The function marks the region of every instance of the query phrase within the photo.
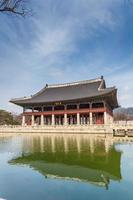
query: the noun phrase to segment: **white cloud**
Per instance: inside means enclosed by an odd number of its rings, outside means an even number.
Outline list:
[[[111,84],[116,85],[116,86],[118,89],[118,99],[121,106],[128,107],[132,107],[133,105],[133,97],[132,93],[133,89],[133,70],[127,70],[127,71],[125,70],[129,67],[128,65],[126,66],[124,71],[120,71],[115,73],[108,77],[110,85]]]
[[[110,66],[105,67],[104,54],[107,52],[102,52],[98,49],[95,49],[95,52],[88,52],[88,60],[75,61],[80,58],[75,58],[74,62],[72,61],[74,56],[80,54],[82,41],[88,40],[90,41],[97,37],[103,32],[107,30],[112,32],[116,30],[121,26],[122,20],[119,14],[118,4],[120,4],[120,0],[97,0],[83,0],[63,1],[56,0],[58,1],[48,1],[47,4],[35,1],[34,9],[38,7],[39,11],[36,15],[29,19],[23,20],[11,19],[4,17],[0,20],[2,24],[0,28],[1,35],[0,38],[4,38],[1,43],[0,52],[1,71],[0,78],[1,83],[0,88],[3,92],[6,91],[3,96],[0,103],[3,107],[10,110],[15,109],[7,101],[12,97],[23,96],[30,93],[33,93],[42,87],[44,82],[52,82],[91,78],[99,73],[104,73],[98,70],[101,67],[105,74],[114,73],[116,69],[110,69]],[[130,100],[130,97],[126,98]]]

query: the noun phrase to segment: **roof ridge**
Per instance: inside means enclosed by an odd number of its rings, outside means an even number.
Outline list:
[[[12,98],[10,101],[10,102],[18,100],[19,101],[20,100],[24,100],[31,99],[32,96],[27,96],[29,97],[23,96],[25,97],[16,98]]]
[[[105,90],[112,89],[116,89],[116,87],[114,86],[105,88],[102,89],[102,88],[98,90]]]
[[[93,83],[103,80],[102,79],[100,76],[99,78],[87,80],[79,81],[72,82],[66,83],[56,84],[52,84],[45,86],[48,88],[53,88],[64,87],[76,85],[82,84]]]

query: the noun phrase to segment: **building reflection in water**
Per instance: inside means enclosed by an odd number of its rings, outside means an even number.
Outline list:
[[[92,183],[99,186],[105,186],[107,190],[109,185],[110,180],[120,181],[121,179],[120,163],[121,159],[121,152],[115,149],[115,147],[112,141],[108,139],[103,139],[91,138],[87,135],[70,135],[58,136],[53,134],[50,136],[31,136],[33,137],[27,136],[23,137],[22,155],[17,158],[13,159],[10,163],[15,164],[26,164],[35,170],[39,171],[43,175],[48,178],[53,178],[66,179],[78,181],[82,181]]]

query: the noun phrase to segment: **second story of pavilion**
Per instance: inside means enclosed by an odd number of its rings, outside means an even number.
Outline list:
[[[109,110],[109,112],[112,112],[114,108],[118,108],[117,95],[117,90],[115,87],[111,87],[107,88],[106,85],[105,81],[103,77],[102,77],[94,79],[69,83],[58,84],[50,85],[46,84],[46,86],[41,90],[35,94],[30,96],[31,97],[27,97],[12,99],[9,101],[11,102],[22,107],[23,107],[24,111],[25,114],[31,112],[38,114],[42,112],[45,115],[49,114],[54,112],[56,114],[66,112],[71,113],[75,112],[75,113],[80,110],[81,113],[87,112],[91,110],[95,112],[100,111],[104,111],[105,108]]]

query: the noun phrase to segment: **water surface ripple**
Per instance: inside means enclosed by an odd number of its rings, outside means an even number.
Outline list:
[[[117,198],[121,200],[132,200],[133,198],[133,144],[128,142],[124,143],[112,142],[114,141],[108,138],[104,139],[92,137],[88,135],[44,135],[46,136],[38,135],[18,135],[20,136],[0,137],[0,198],[8,200],[41,200],[45,199],[50,200],[86,200],[90,199],[107,200],[112,200]]]

